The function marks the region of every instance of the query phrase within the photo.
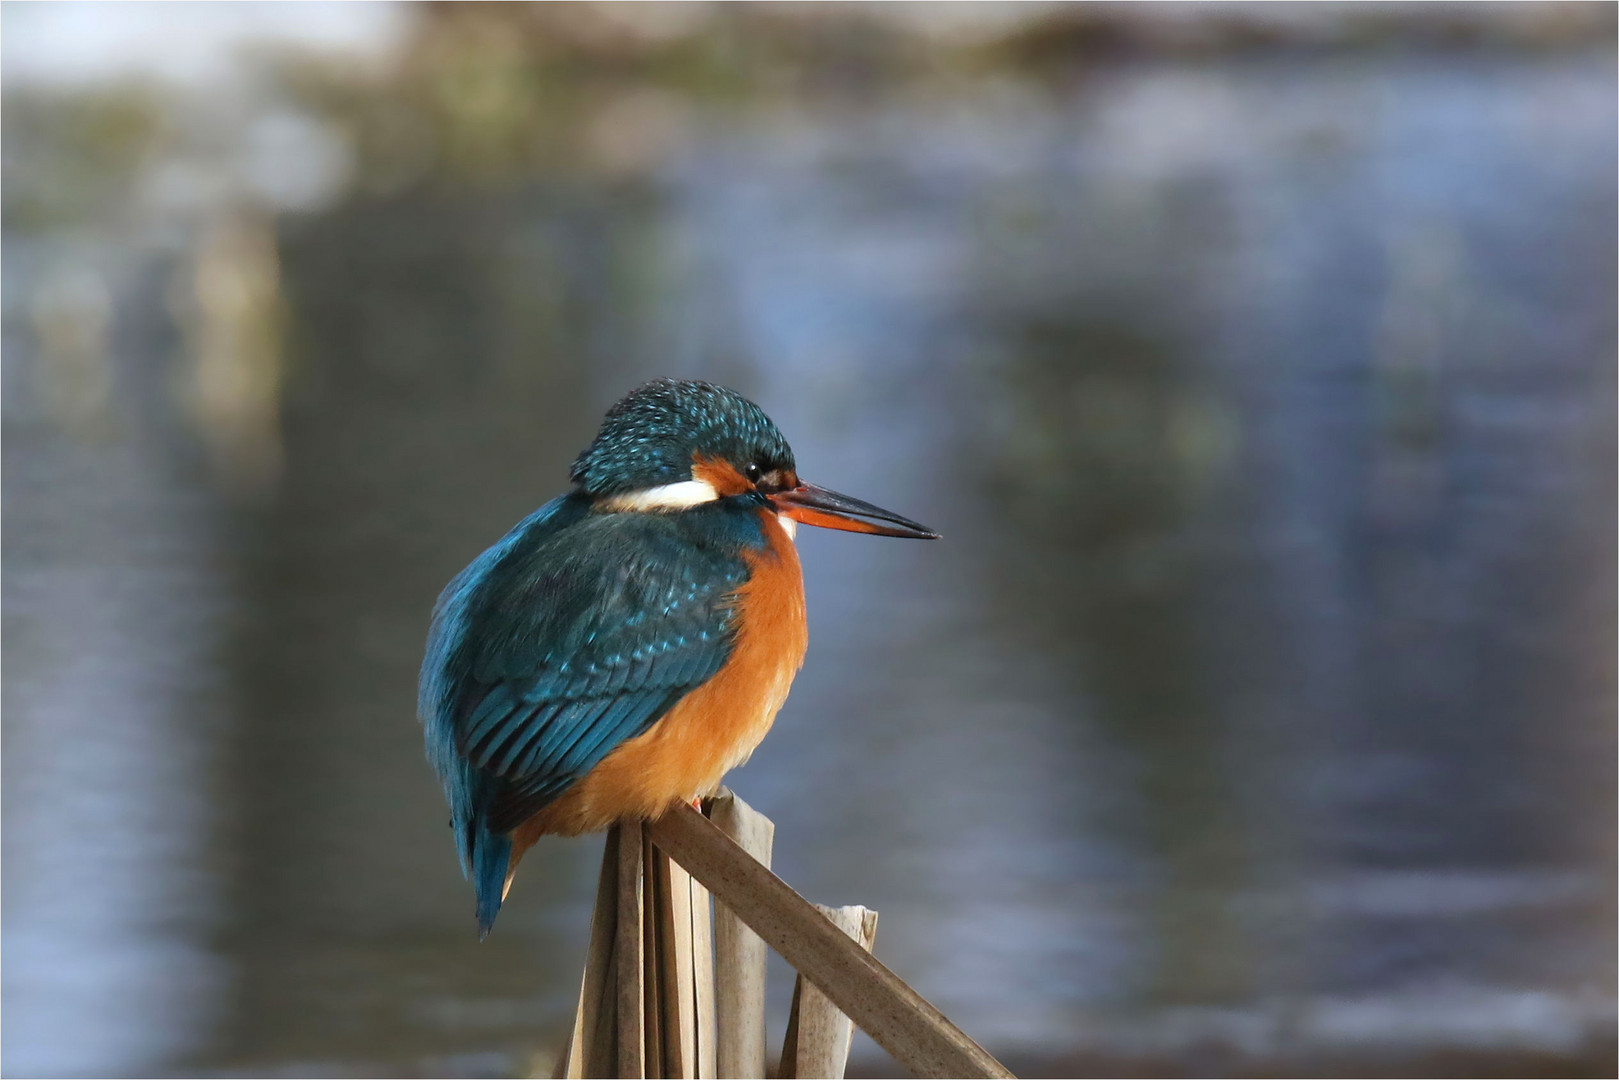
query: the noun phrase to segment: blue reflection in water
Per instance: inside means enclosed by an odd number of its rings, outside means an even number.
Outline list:
[[[649,190],[540,179],[500,196],[374,199],[279,223],[280,297],[289,311],[280,482],[255,505],[164,472],[185,450],[92,453],[7,413],[7,1069],[136,1071],[151,1062],[243,1071],[464,1073],[526,1068],[557,1041],[576,990],[597,842],[550,843],[528,856],[496,936],[480,949],[412,714],[414,670],[435,589],[505,527],[555,491],[606,404],[652,373],[714,377],[758,398],[791,438],[806,477],[937,525],[946,541],[916,546],[804,531],[812,652],[778,727],[732,785],[777,821],[777,869],[813,899],[879,908],[882,957],[1004,1057],[1087,1052],[1160,1059],[1219,1047],[1260,1058],[1461,1048],[1572,1053],[1612,1029],[1614,119],[1612,60],[1551,65],[1519,60],[1119,67],[1049,96],[1015,84],[974,98],[738,123],[720,115]],[[169,352],[159,335],[117,344],[140,379]],[[21,368],[17,309],[7,306],[8,410]],[[74,1009],[95,1017],[102,1041],[61,1039]],[[118,303],[154,318],[158,289],[133,285]]]
[[[48,386],[52,365],[72,364],[76,358],[29,346],[14,329],[28,314],[16,297],[41,295],[38,246],[7,237],[6,279],[33,283],[35,290],[8,289],[5,384],[5,658],[4,1067],[9,1076],[161,1074],[206,1042],[220,1019],[229,965],[204,944],[219,913],[221,868],[209,838],[221,795],[216,789],[223,676],[216,651],[228,596],[214,511],[204,490],[171,467],[162,437],[127,399],[97,398],[82,410]],[[74,317],[94,323],[97,301],[93,287]],[[110,363],[95,340],[87,364]],[[68,438],[62,425],[75,426],[82,439]]]

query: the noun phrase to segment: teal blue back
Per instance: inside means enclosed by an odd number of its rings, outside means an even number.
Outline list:
[[[676,513],[597,513],[586,494],[577,493],[554,500],[519,524],[450,582],[436,604],[420,681],[419,712],[425,728],[428,755],[443,781],[464,871],[475,880],[480,928],[486,934],[498,911],[510,854],[509,832],[575,784],[619,744],[645,731],[686,693],[710,679],[729,658],[735,627],[734,591],[748,579],[745,550],[765,548],[760,496],[737,496]]]

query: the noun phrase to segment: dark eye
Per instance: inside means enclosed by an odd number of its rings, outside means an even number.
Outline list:
[[[761,479],[763,474],[760,466],[757,463],[751,462],[745,466],[744,473],[747,480],[751,483],[757,484]]]

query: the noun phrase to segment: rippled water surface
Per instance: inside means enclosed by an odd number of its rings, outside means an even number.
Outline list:
[[[413,714],[415,670],[436,589],[511,523],[558,491],[605,407],[638,380],[663,373],[719,379],[759,400],[787,433],[806,477],[934,524],[946,538],[928,546],[803,530],[812,651],[776,730],[730,784],[777,823],[776,869],[813,900],[879,908],[882,958],[1013,1065],[1097,1055],[1203,1070],[1211,1060],[1465,1052],[1610,1054],[1614,997],[1615,79],[1611,54],[1112,65],[1079,84],[838,107],[696,113],[690,143],[641,180],[591,183],[543,173],[508,188],[355,196],[303,213],[224,212],[183,232],[9,223],[5,236],[5,1068],[8,1074],[486,1074],[546,1067],[573,1006],[600,840],[549,841],[528,856],[494,936],[480,947]],[[239,378],[267,378],[275,405],[231,390]]]

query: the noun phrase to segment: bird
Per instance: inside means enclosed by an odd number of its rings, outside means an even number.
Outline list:
[[[879,507],[800,480],[791,446],[760,406],[732,390],[708,382],[660,378],[638,387],[609,409],[595,438],[570,467],[571,489],[523,519],[449,581],[434,605],[419,682],[418,709],[429,759],[443,785],[463,875],[472,881],[480,941],[489,934],[523,854],[544,835],[576,836],[629,820],[654,820],[675,805],[713,794],[728,771],[746,761],[769,730],[802,663],[808,643],[802,573],[795,542],[797,524],[885,536],[936,539],[934,530]]]

